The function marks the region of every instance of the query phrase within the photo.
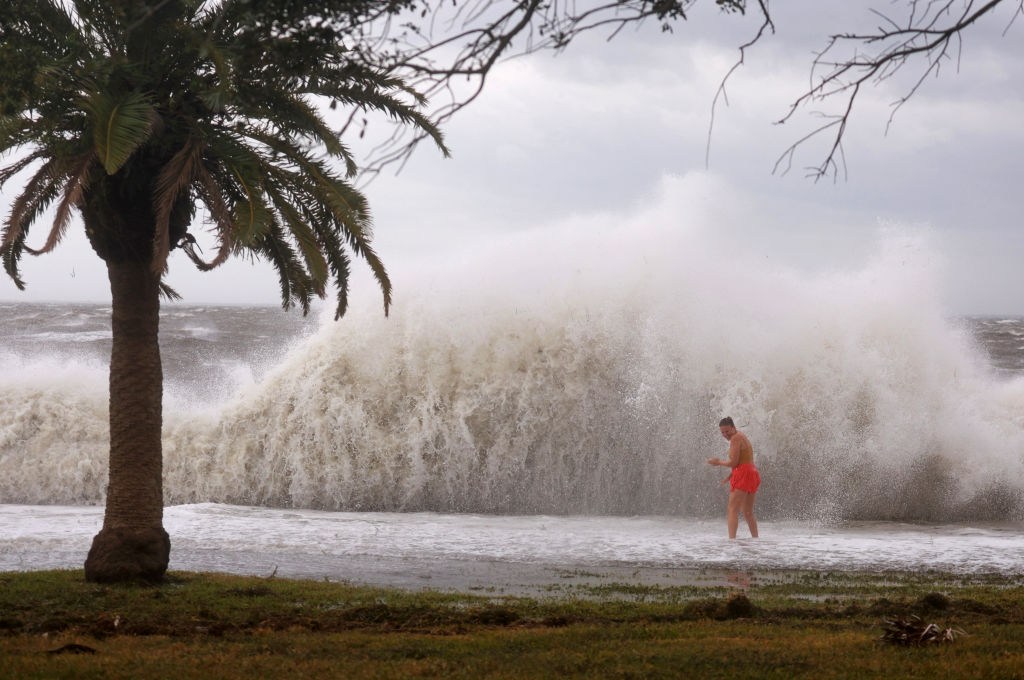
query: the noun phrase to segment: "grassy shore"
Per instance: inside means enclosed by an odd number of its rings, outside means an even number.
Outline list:
[[[1024,586],[1006,577],[961,578],[940,574],[880,574],[760,573],[741,578],[731,587],[700,585],[666,587],[620,583],[553,589],[550,598],[388,590],[335,583],[173,572],[162,586],[102,586],[84,583],[81,571],[0,573],[0,678],[115,678],[184,680],[188,678],[562,678],[926,678],[1024,678]],[[924,622],[967,632],[950,643],[906,648],[881,642],[884,620],[915,615]]]

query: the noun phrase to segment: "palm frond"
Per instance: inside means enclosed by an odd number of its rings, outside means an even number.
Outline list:
[[[264,200],[263,191],[253,177],[246,177],[236,170],[235,177],[245,194],[245,200],[237,202],[234,209],[233,230],[233,239],[237,244],[246,245],[254,244],[272,230],[273,214]]]
[[[56,198],[60,192],[62,175],[59,169],[62,159],[52,158],[45,162],[27,182],[21,193],[15,198],[8,218],[0,235],[0,257],[3,261],[5,270],[20,291],[24,289],[24,283],[20,276],[19,264],[24,252],[37,253],[26,245],[26,241],[30,225]]]
[[[162,298],[168,301],[178,301],[182,300],[182,296],[165,282],[161,280],[159,283],[159,291]]]
[[[249,146],[239,141],[235,133],[223,130],[208,130],[205,139],[211,155],[217,158],[221,171],[213,173],[221,194],[227,197],[231,212],[231,239],[236,246],[247,247],[254,245],[268,232],[273,216],[265,200],[265,188],[267,160]]]
[[[51,158],[41,166],[27,182],[22,192],[15,198],[8,218],[4,226],[0,248],[5,250],[18,242],[24,247],[24,238],[29,226],[40,213],[54,201],[59,192],[60,176],[58,170],[60,159]]]
[[[323,242],[323,247],[333,279],[336,292],[335,320],[339,319],[347,312],[350,269],[350,260],[346,252],[341,235],[337,229],[325,228],[317,233]],[[313,224],[331,224],[329,211],[314,211],[322,214],[310,215],[306,218]]]
[[[955,642],[957,638],[969,635],[965,631],[959,628],[942,628],[935,623],[925,624],[918,615],[912,615],[908,618],[884,619],[883,634],[880,639],[890,644],[906,646],[922,646]]]
[[[355,254],[361,256],[364,249],[368,248],[372,235],[372,225],[368,204],[364,195],[346,183],[325,172],[310,173],[325,199],[326,204],[332,211],[335,220],[344,227],[346,239]]]
[[[94,161],[94,156],[90,153],[81,156],[76,163],[69,179],[65,185],[63,196],[58,206],[51,230],[46,242],[40,249],[31,251],[35,256],[50,252],[63,238],[71,217],[71,210],[79,206],[89,181],[89,177]]]
[[[155,272],[164,271],[171,246],[170,241],[170,224],[172,212],[175,205],[193,182],[201,169],[201,158],[204,147],[200,139],[191,136],[182,148],[164,165],[157,178],[154,190],[154,211],[156,216],[155,223],[152,266]]]
[[[308,102],[292,93],[282,93],[268,88],[252,93],[259,103],[252,107],[240,109],[258,118],[264,118],[288,138],[305,138],[323,145],[328,154],[338,157],[344,156],[344,150],[336,134],[326,123],[321,116]]]
[[[269,188],[268,193],[276,209],[282,218],[284,224],[297,243],[306,265],[307,270],[312,280],[316,285],[319,295],[323,296],[328,275],[328,264],[322,251],[323,245],[309,225],[294,207],[293,202],[276,189]]]
[[[9,243],[4,244],[0,249],[0,258],[3,262],[4,269],[15,285],[20,290],[25,290],[25,285],[20,275],[19,264],[24,251],[24,246],[25,234],[21,233]]]
[[[347,304],[348,259],[344,254],[344,241],[351,248],[353,253],[363,258],[369,266],[381,289],[384,299],[384,312],[388,314],[392,301],[392,286],[383,264],[370,244],[371,238],[371,220],[364,196],[346,183],[319,168],[306,167],[301,176],[309,184],[305,193],[322,205],[324,214],[310,220],[322,240],[325,253],[331,258],[339,295],[336,319],[343,315]]]
[[[279,272],[283,305],[298,305],[307,313],[313,296],[325,297],[329,283],[337,288],[337,316],[347,310],[350,256],[365,258],[384,294],[385,314],[391,306],[391,282],[372,244],[372,222],[366,197],[349,182],[359,169],[355,157],[320,107],[323,102],[382,114],[404,125],[418,128],[448,154],[441,133],[421,111],[424,95],[382,68],[360,27],[373,17],[392,15],[406,0],[375,4],[325,0],[313,10],[298,9],[293,0],[175,0],[147,4],[72,0],[15,0],[14,4],[0,0],[0,62],[6,66],[16,40],[26,48],[17,63],[17,82],[0,82],[0,153],[19,154],[0,168],[0,185],[34,172],[12,204],[0,241],[5,268],[19,284],[18,263],[23,253],[49,252],[63,239],[75,208],[86,206],[91,244],[102,257],[148,258],[155,271],[165,273],[170,252],[179,245],[200,270],[214,268],[233,254],[268,259]],[[218,246],[208,262],[189,231],[197,202],[206,206],[206,225]],[[29,227],[55,202],[57,210],[47,239],[38,252],[25,245]],[[53,14],[54,35],[47,35],[41,16]],[[6,21],[28,7],[22,24]]]
[[[119,11],[124,12],[124,6],[118,7],[117,3],[105,2],[97,2],[93,0],[72,0],[75,14],[78,20],[81,31],[90,34],[94,41],[102,43],[108,53],[115,53],[125,42],[125,24],[124,17],[119,15]]]
[[[83,43],[72,19],[61,2],[49,0],[8,0],[0,4],[0,62],[4,70],[0,83],[0,114],[16,114],[24,111],[37,95],[41,72],[51,64],[67,59],[70,54],[83,52]]]
[[[327,165],[311,156],[300,148],[281,139],[251,130],[248,135],[264,144],[293,164],[298,172],[289,174],[279,172],[274,176],[279,180],[299,184],[301,192],[307,195],[307,200],[315,200],[327,206],[338,224],[351,236],[350,242],[356,249],[370,239],[368,203],[364,195],[341,178],[334,176]]]
[[[390,308],[392,301],[392,288],[391,283],[384,266],[382,262],[372,247],[367,244],[363,248],[361,254],[363,258],[369,266],[382,291],[384,302],[384,311],[386,317],[389,313]]]
[[[420,95],[403,86],[400,91],[413,93],[416,105],[407,104],[386,90],[348,83],[343,83],[333,88],[324,88],[318,93],[342,104],[361,110],[378,111],[405,125],[417,127],[433,140],[435,144],[445,157],[450,157],[450,151],[445,143],[443,134],[437,126],[417,108]]]
[[[294,173],[276,165],[264,166],[269,178],[267,184],[288,187],[295,195],[292,201],[304,206],[303,228],[307,225],[315,231],[332,270],[339,295],[337,313],[339,317],[344,313],[347,303],[348,260],[343,253],[346,242],[354,253],[366,260],[384,295],[385,314],[390,310],[392,290],[390,280],[382,263],[370,244],[372,234],[370,215],[365,196],[342,179],[331,174],[329,169],[300,148],[267,134],[250,131],[250,136],[264,144],[296,167]],[[286,219],[286,224],[291,228],[292,222]],[[313,206],[320,206],[321,210],[317,212]]]
[[[315,293],[315,286],[302,266],[294,250],[289,244],[285,236],[276,226],[256,243],[254,249],[257,253],[267,258],[278,272],[282,298],[282,306],[288,310],[293,303],[298,303],[304,314],[308,314],[311,301]]]
[[[336,294],[335,320],[339,319],[347,312],[350,269],[350,261],[344,247],[344,243],[338,230],[330,228],[325,228],[320,232],[320,236],[323,241],[325,254],[334,279]],[[329,212],[325,210],[323,215],[310,215],[310,221],[317,224],[330,223]]]
[[[0,189],[13,177],[28,167],[35,162],[47,156],[46,152],[40,149],[36,149],[24,157],[12,163],[0,171]]]
[[[230,57],[225,48],[214,41],[209,33],[198,32],[191,35],[200,59],[209,61],[213,66],[213,76],[214,84],[213,88],[203,89],[199,94],[200,99],[213,111],[222,112],[227,106],[231,98],[232,70]]]
[[[23,116],[4,116],[0,115],[0,153],[5,153],[19,148],[25,145],[29,138],[26,133],[31,123]]]
[[[349,259],[344,250],[338,249],[329,251],[329,258],[332,269],[335,274],[336,298],[337,302],[335,312],[334,319],[337,320],[344,316],[347,310],[348,304],[350,265]]]
[[[120,96],[111,95],[106,91],[97,89],[93,91],[84,104],[92,119],[93,125],[92,133],[95,150],[98,158],[108,174],[114,175],[141,145],[149,139],[156,113],[147,97],[137,92],[130,92]]]
[[[209,262],[205,261],[190,249],[186,252],[201,271],[211,270],[226,261],[234,246],[233,234],[234,230],[233,220],[230,209],[219,185],[211,173],[207,171],[205,167],[199,167],[197,192],[215,222],[219,246],[217,255]]]
[[[17,34],[26,35],[37,41],[49,38],[55,42],[59,41],[63,34],[74,32],[76,29],[71,17],[64,9],[64,4],[52,0],[16,0],[8,3],[0,10],[0,18],[5,19],[0,25],[0,34],[10,38]]]

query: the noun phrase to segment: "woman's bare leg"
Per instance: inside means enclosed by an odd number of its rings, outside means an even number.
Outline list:
[[[742,512],[750,531],[752,537],[758,538],[758,529],[756,517],[754,511],[755,494],[749,494],[745,492],[739,492],[742,496]]]

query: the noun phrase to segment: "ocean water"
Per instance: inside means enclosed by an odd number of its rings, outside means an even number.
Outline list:
[[[369,295],[339,324],[318,313],[307,319],[275,308],[165,304],[160,331],[165,370],[165,521],[172,538],[172,567],[278,573],[419,585],[473,583],[573,567],[671,569],[784,567],[829,570],[938,568],[969,573],[1018,573],[1024,561],[1024,318],[952,317],[943,310],[928,249],[898,237],[882,241],[877,256],[857,271],[802,275],[732,258],[724,263],[698,234],[608,232],[586,244],[555,234],[538,253],[536,235],[475,256],[426,265],[396,277],[399,301],[389,319]],[[3,303],[0,314],[0,569],[78,567],[100,523],[106,475],[106,355],[109,350],[109,307]],[[753,441],[764,484],[758,498],[761,541],[723,542],[725,495],[706,459],[724,452],[716,421],[730,414]]]

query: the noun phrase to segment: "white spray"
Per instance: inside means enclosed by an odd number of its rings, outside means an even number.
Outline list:
[[[730,414],[752,439],[764,481],[759,502],[763,517],[951,520],[1001,517],[1021,512],[1024,382],[996,380],[965,333],[947,320],[939,304],[931,251],[916,237],[890,233],[881,237],[878,253],[857,272],[808,276],[767,266],[738,248],[724,249],[706,218],[686,217],[684,200],[676,198],[617,225],[609,218],[577,220],[558,229],[526,233],[415,269],[394,269],[399,299],[391,318],[382,318],[376,300],[304,341],[261,381],[205,414],[165,407],[165,491],[167,504],[205,501],[350,510],[705,515],[720,513],[724,498],[718,475],[702,461],[724,450],[716,421]],[[102,498],[105,413],[75,387],[61,382],[25,395],[4,383],[0,434],[17,428],[9,403],[16,400],[47,424],[0,439],[0,502],[95,502]],[[90,425],[54,441],[52,432],[77,419]],[[43,416],[59,402],[61,415]],[[33,470],[14,474],[28,460]]]

